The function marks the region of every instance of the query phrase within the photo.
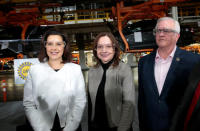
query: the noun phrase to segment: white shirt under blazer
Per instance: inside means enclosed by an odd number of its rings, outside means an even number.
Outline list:
[[[25,109],[25,113],[34,130],[35,131],[50,131],[53,125],[54,120],[56,112],[57,112],[60,119],[60,123],[61,127],[64,127],[63,131],[74,131],[79,125],[82,116],[86,101],[85,86],[84,79],[79,65],[72,63],[66,63],[57,73],[54,69],[49,66],[47,62],[33,65],[30,69],[24,87],[24,93],[23,104]]]

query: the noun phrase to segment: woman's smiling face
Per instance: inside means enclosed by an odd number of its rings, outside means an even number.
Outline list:
[[[112,41],[110,39],[108,36],[104,36],[102,37],[98,40],[97,49],[97,56],[102,62],[103,63],[105,64],[112,60],[114,56],[115,52]]]
[[[45,44],[47,54],[49,58],[49,60],[55,60],[53,61],[57,60],[62,61],[62,56],[64,51],[65,43],[60,35],[49,35]]]

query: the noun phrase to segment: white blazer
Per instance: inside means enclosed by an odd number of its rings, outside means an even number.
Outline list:
[[[60,123],[61,127],[65,127],[63,131],[74,131],[79,125],[85,105],[86,101],[85,86],[84,79],[81,70],[80,66],[76,64],[70,63],[65,64],[58,72],[54,71],[47,63],[41,63],[31,66],[29,71],[27,79],[24,86],[24,94],[23,103],[26,115],[31,125],[35,131],[50,131],[53,125],[54,120],[56,112],[57,112],[60,119]]]

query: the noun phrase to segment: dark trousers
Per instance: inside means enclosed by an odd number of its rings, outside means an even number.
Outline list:
[[[117,131],[117,127],[110,128],[110,127],[97,126],[94,124],[90,124],[89,127],[89,131]]]
[[[19,125],[16,127],[16,131],[33,131],[32,127],[30,126],[29,122],[23,125]],[[81,127],[80,125],[76,131],[81,131]]]
[[[34,131],[31,126],[28,120],[26,118],[26,123],[23,125],[19,125],[16,127],[16,131]],[[53,129],[50,130],[55,131],[59,131],[63,129],[63,128],[58,127],[57,129],[57,124],[59,123],[55,124],[54,125]],[[78,129],[75,131],[81,131],[81,125],[79,125]],[[56,122],[55,121],[55,123],[56,123]]]
[[[56,112],[55,120],[54,118],[54,123],[52,128],[51,131],[62,131],[63,129],[62,127],[61,129],[59,117],[57,113]]]

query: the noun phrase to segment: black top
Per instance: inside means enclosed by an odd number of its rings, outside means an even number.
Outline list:
[[[57,113],[57,111],[55,117],[54,121],[53,126],[51,130],[52,131],[62,131],[63,128],[61,128],[60,123],[59,117]],[[56,72],[60,70],[58,69],[54,69]]]
[[[106,76],[106,72],[109,67],[112,63],[112,61],[109,61],[111,62],[105,64],[101,63],[101,65],[104,71],[103,74],[102,79],[99,85],[96,97],[95,112],[94,119],[93,123],[96,128],[105,128],[109,127],[108,124],[107,114],[106,110],[105,97],[104,88],[105,90]]]
[[[56,72],[60,70],[61,69],[54,69]]]

